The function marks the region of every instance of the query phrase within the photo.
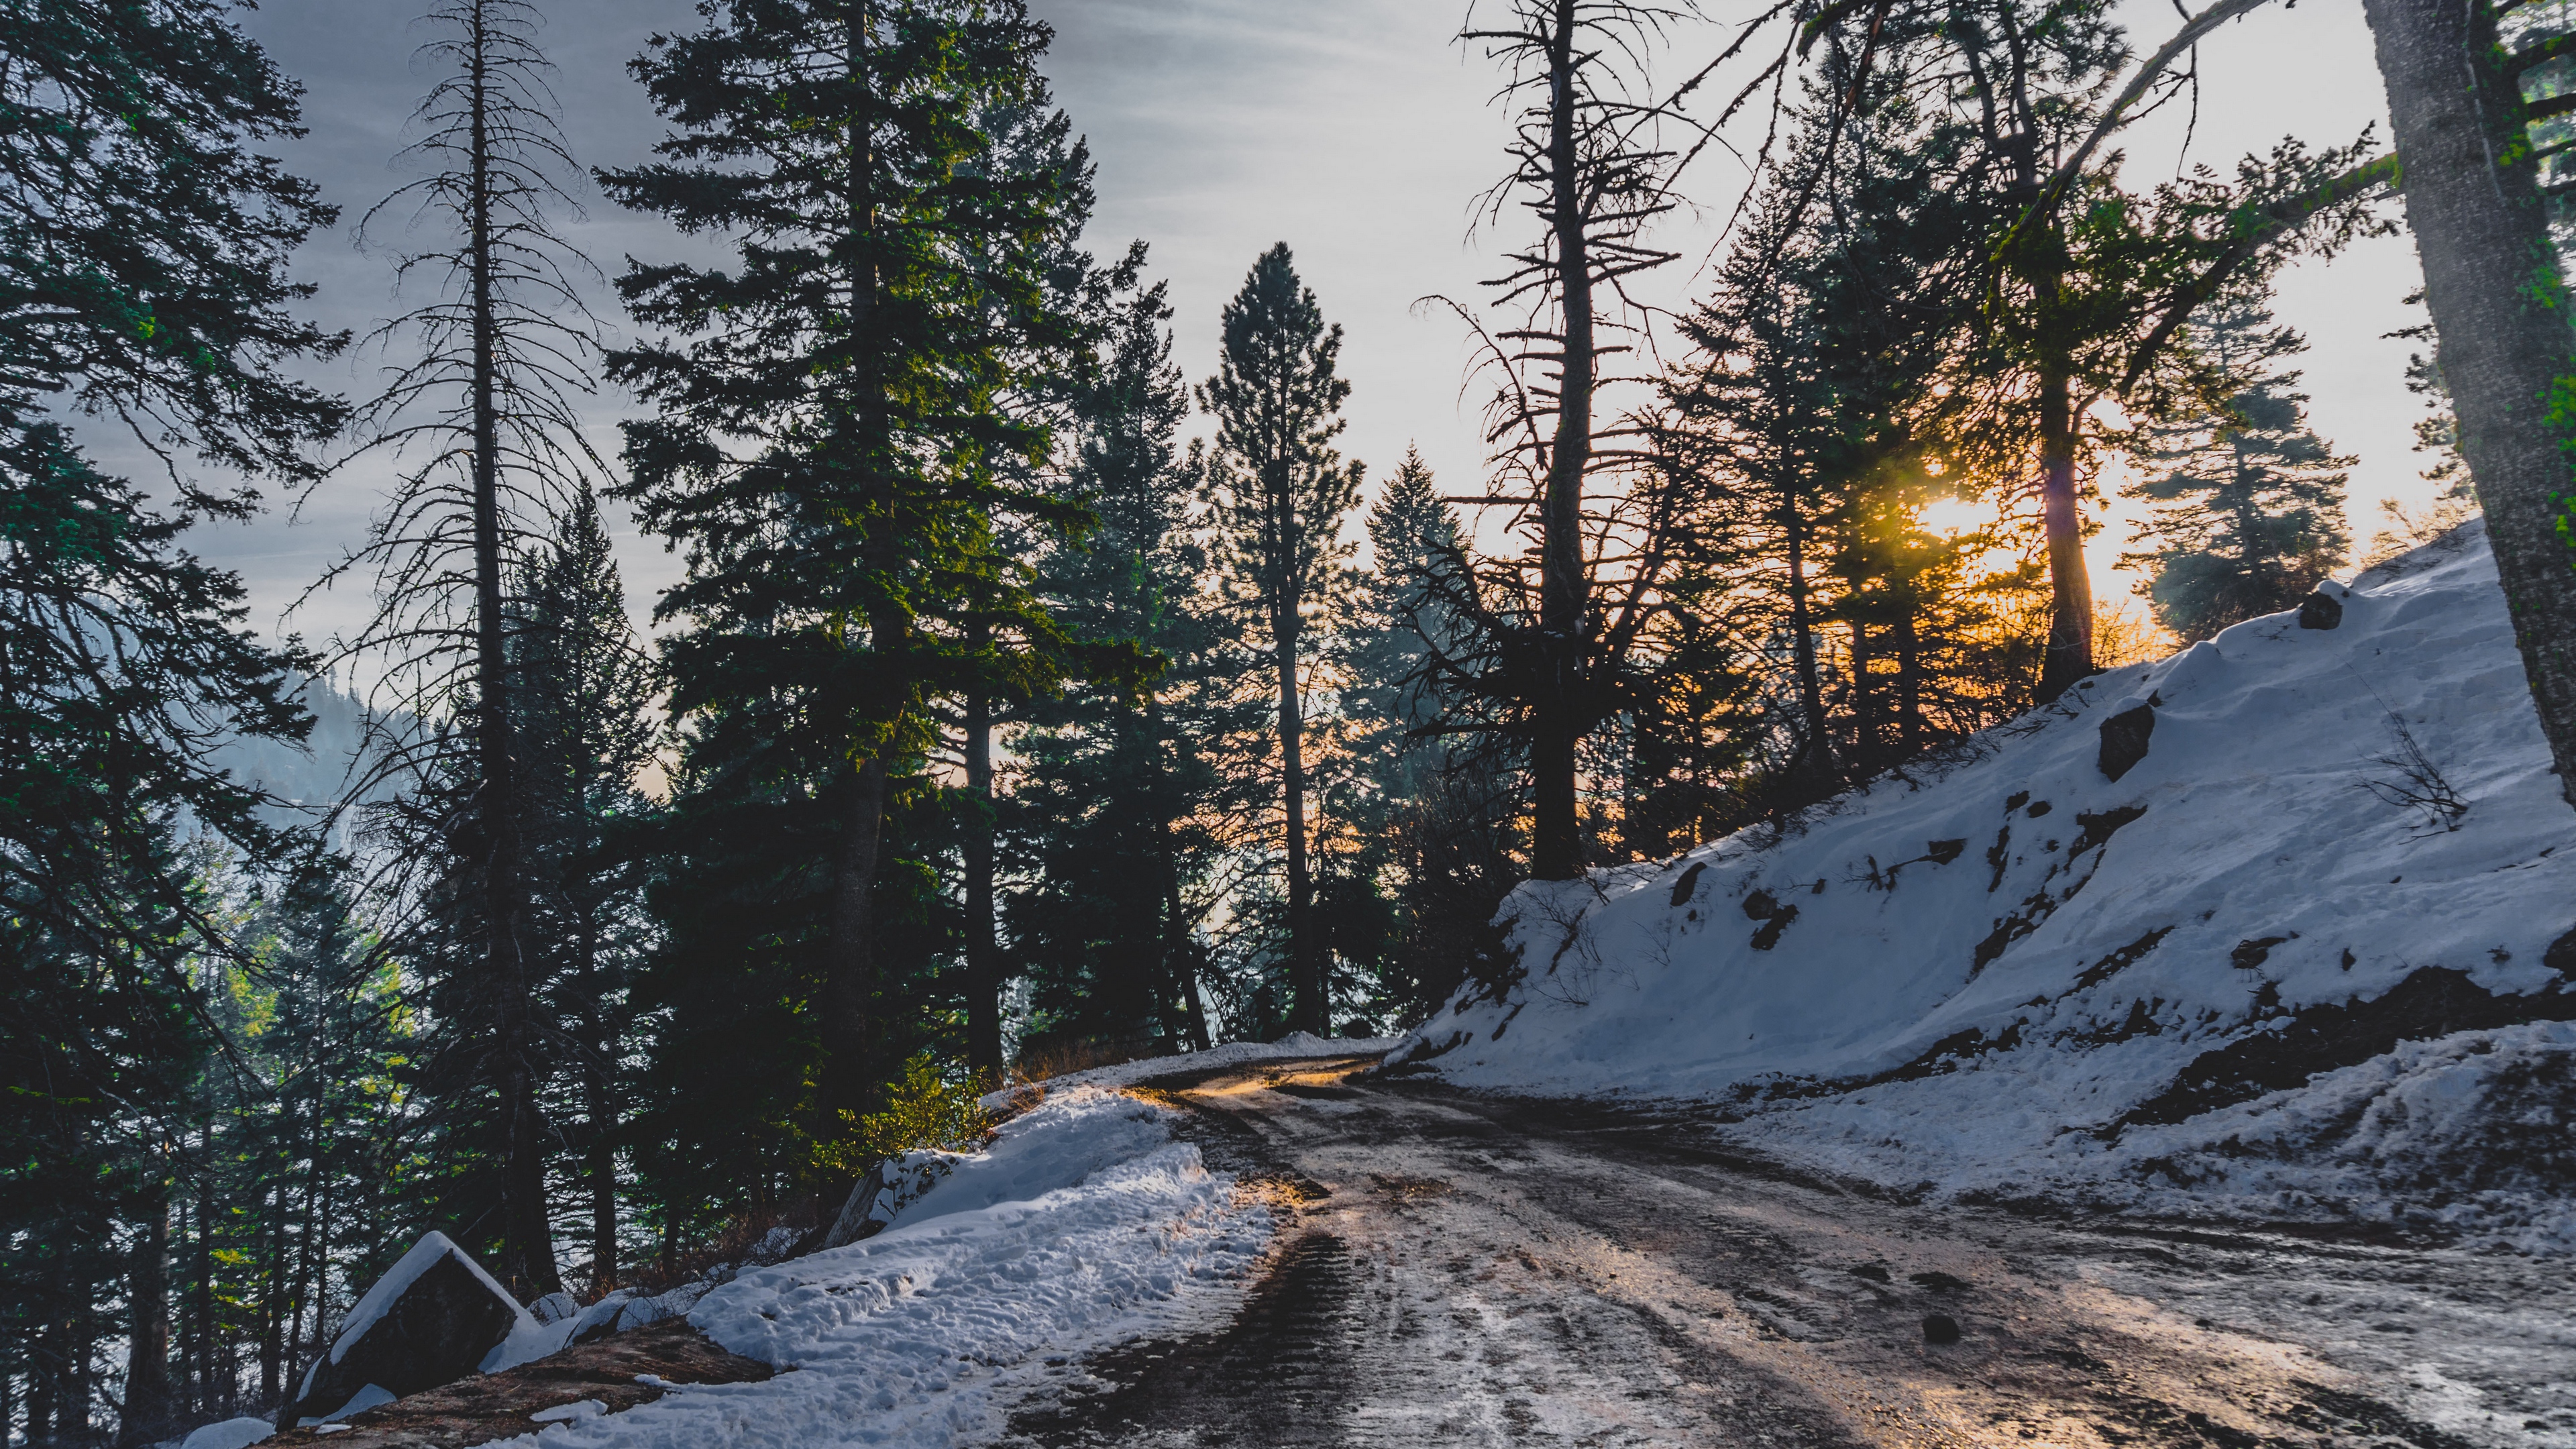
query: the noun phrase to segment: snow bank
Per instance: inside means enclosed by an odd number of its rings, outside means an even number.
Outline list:
[[[1146,1058],[1070,1073],[1040,1083],[1049,1093],[1074,1086],[1119,1087],[1177,1073],[1219,1069],[1264,1060],[1384,1054],[1402,1044],[1408,1038],[1324,1038],[1301,1030],[1270,1043],[1227,1043],[1202,1052]],[[990,1094],[983,1099],[988,1109],[999,1110],[1008,1105],[1018,1089],[1008,1089]]]
[[[564,1423],[507,1443],[557,1449],[855,1444],[929,1446],[989,1442],[999,1434],[1005,1409],[1055,1362],[1231,1307],[1232,1289],[1265,1246],[1272,1227],[1265,1209],[1234,1205],[1231,1180],[1205,1171],[1194,1146],[1172,1141],[1170,1110],[1095,1088],[1072,1088],[1004,1125],[987,1152],[968,1155],[882,1232],[849,1246],[745,1272],[705,1295],[688,1317],[724,1348],[792,1370],[764,1383],[679,1387],[658,1401],[624,1413]]]
[[[2567,1067],[2565,1028],[2513,1022],[2576,1016],[2553,949],[2576,921],[2576,822],[2551,772],[2480,523],[2328,593],[2341,618],[2263,617],[2162,661],[2110,673],[1958,752],[1841,797],[1780,831],[1757,827],[1667,861],[1520,889],[1504,908],[1522,978],[1496,998],[1465,993],[1395,1054],[1474,1087],[1723,1100],[1744,1114],[1730,1130],[1825,1168],[1939,1194],[2069,1193],[2164,1210],[2217,1196],[2266,1211],[2439,1218],[2565,1242],[2568,1159],[2515,1176],[2518,1133],[2565,1133],[2568,1101],[2520,1081]],[[2466,813],[2408,806],[2395,797],[2449,792]],[[2401,1037],[2441,1037],[2375,1062]]]
[[[275,1427],[267,1420],[249,1417],[238,1417],[232,1419],[202,1426],[191,1432],[180,1444],[180,1449],[245,1449],[270,1437],[275,1433]]]

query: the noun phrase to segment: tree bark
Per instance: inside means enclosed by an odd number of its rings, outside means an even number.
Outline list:
[[[820,1096],[827,1136],[849,1130],[868,1108],[877,1077],[874,1061],[874,1007],[875,987],[873,887],[878,876],[887,781],[884,760],[871,758],[860,761],[844,778],[841,847],[833,876],[827,976],[819,1022],[824,1059]]]
[[[2051,622],[2038,691],[2040,700],[2051,700],[2094,672],[2094,607],[2083,543],[2074,454],[2075,442],[2070,380],[2063,366],[2043,364],[2040,386],[2040,455],[2042,500],[2052,594]]]
[[[2505,70],[2493,12],[2476,1],[2364,0],[2392,117],[2405,209],[2423,267],[2426,300],[2437,338],[2437,363],[2452,393],[2462,454],[2474,482],[2521,655],[2565,799],[2576,805],[2576,490],[2567,453],[2576,443],[2570,300],[2548,227],[2526,130],[2519,82]]]
[[[124,1403],[119,1426],[119,1445],[136,1446],[159,1442],[173,1418],[169,1374],[170,1322],[167,1260],[170,1244],[170,1206],[166,1181],[155,1181],[138,1200],[138,1229],[128,1281],[129,1319],[129,1357]]]
[[[1561,311],[1562,343],[1556,422],[1543,499],[1539,659],[1543,673],[1534,702],[1531,743],[1534,802],[1532,873],[1538,880],[1572,880],[1583,866],[1576,783],[1587,594],[1582,527],[1583,487],[1589,464],[1596,362],[1589,245],[1580,180],[1574,40],[1579,0],[1557,0],[1549,50],[1551,93],[1549,150],[1554,264]]]
[[[471,275],[472,358],[470,384],[478,712],[476,746],[480,784],[475,818],[486,933],[486,991],[491,1002],[493,1083],[506,1134],[501,1187],[505,1276],[533,1294],[560,1291],[545,1194],[545,1133],[539,1104],[529,972],[524,949],[519,796],[512,737],[502,584],[503,546],[500,526],[497,350],[492,159],[489,129],[489,36],[481,0],[470,12],[469,56],[471,97],[468,216]]]
[[[980,690],[970,692],[965,702],[964,747],[970,805],[974,813],[965,839],[966,889],[967,1044],[969,1069],[998,1076],[1002,1069],[999,963],[995,928],[992,731],[990,702]],[[980,625],[975,628],[973,642],[980,653],[986,634]]]
[[[1288,1027],[1327,1036],[1329,1010],[1319,942],[1315,940],[1312,883],[1305,814],[1305,775],[1302,748],[1302,716],[1297,655],[1302,619],[1295,567],[1295,521],[1281,532],[1289,542],[1271,610],[1282,758],[1292,1002]],[[1273,492],[1281,502],[1283,519],[1293,510],[1293,499],[1284,484]]]

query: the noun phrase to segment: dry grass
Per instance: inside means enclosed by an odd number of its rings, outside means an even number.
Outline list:
[[[1158,1043],[1116,1040],[1104,1038],[1086,1038],[1063,1041],[1048,1041],[1026,1049],[1010,1071],[1013,1086],[1027,1086],[1092,1068],[1121,1064],[1163,1054]]]

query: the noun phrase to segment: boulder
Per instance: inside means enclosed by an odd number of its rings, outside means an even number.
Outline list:
[[[2341,601],[2320,588],[2304,598],[2299,606],[2297,618],[2300,628],[2310,630],[2331,630],[2337,628],[2342,620],[2344,609]]]
[[[399,1398],[475,1375],[488,1355],[523,1321],[524,1311],[506,1290],[442,1233],[430,1232],[360,1299],[328,1354],[314,1364],[280,1423],[290,1425],[335,1414],[372,1386]]]
[[[2098,768],[2109,779],[2116,782],[2147,756],[2155,721],[2155,715],[2151,702],[2141,704],[2112,716],[2101,723]]]

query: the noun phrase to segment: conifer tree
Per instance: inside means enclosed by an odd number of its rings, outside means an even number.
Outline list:
[[[540,981],[560,1107],[554,1115],[580,1150],[573,1172],[587,1206],[591,1282],[599,1292],[615,1284],[619,1271],[618,1137],[625,1108],[625,1062],[634,1043],[628,996],[632,973],[651,945],[636,827],[651,806],[638,787],[658,743],[653,698],[659,679],[630,624],[622,582],[594,494],[578,492],[554,540],[525,566],[512,648],[519,686],[513,702],[525,806],[522,828],[529,867],[534,979]]]
[[[2209,317],[2203,347],[2214,363],[2243,382],[2223,414],[2198,425],[2152,428],[2146,462],[2165,471],[2137,488],[2154,506],[2131,540],[2155,546],[2123,557],[2154,569],[2146,591],[2159,622],[2186,640],[2206,639],[2236,622],[2291,608],[2341,563],[2349,541],[2342,519],[2349,458],[2338,457],[2304,424],[2305,395],[2295,391],[2298,376],[2266,365],[2304,345],[2256,302],[2240,300]]]
[[[1029,977],[1028,1041],[1066,1037],[1211,1045],[1203,924],[1217,902],[1216,878],[1232,844],[1220,827],[1257,809],[1253,782],[1231,764],[1230,743],[1257,734],[1261,708],[1229,687],[1262,666],[1240,649],[1209,599],[1211,560],[1191,531],[1192,465],[1178,455],[1174,436],[1189,407],[1188,392],[1172,362],[1166,287],[1159,283],[1123,293],[1073,408],[1078,426],[1067,486],[1100,520],[1086,539],[1051,550],[1041,566],[1044,590],[1069,627],[1089,638],[1134,640],[1161,660],[1161,671],[1134,688],[1087,684],[1034,707],[1016,748],[1024,771],[1004,821],[1035,869],[1007,905],[1014,965]]]
[[[1222,312],[1221,370],[1200,389],[1200,403],[1217,421],[1217,444],[1208,480],[1218,550],[1236,602],[1266,656],[1275,684],[1290,987],[1289,1028],[1328,1034],[1326,945],[1315,923],[1303,672],[1320,638],[1310,627],[1312,614],[1326,605],[1351,546],[1339,537],[1342,520],[1356,501],[1363,465],[1343,462],[1331,444],[1345,426],[1338,413],[1350,387],[1337,373],[1342,329],[1326,325],[1314,296],[1298,277],[1289,248],[1281,242],[1258,258],[1243,286]]]
[[[333,352],[340,341],[293,319],[287,255],[333,212],[263,152],[299,132],[296,91],[212,0],[116,6],[49,1],[0,7],[0,523],[0,1303],[0,1380],[25,1383],[29,1433],[88,1443],[112,1383],[102,1370],[115,1339],[139,1333],[147,1346],[132,1405],[135,1433],[158,1432],[171,1403],[164,1361],[149,1353],[168,1323],[168,1281],[149,1249],[172,1196],[171,1144],[193,1069],[217,1048],[204,1001],[184,969],[188,943],[218,932],[175,836],[183,818],[269,860],[290,858],[291,845],[255,815],[262,793],[227,776],[213,748],[228,735],[295,742],[310,725],[287,680],[305,655],[264,645],[246,630],[240,580],[189,555],[183,534],[195,520],[251,517],[259,478],[303,484],[319,475],[308,450],[335,432],[346,410],[287,374],[299,359]],[[156,468],[148,485],[104,472],[74,436],[75,421],[125,433]]]
[[[1434,733],[1447,712],[1438,660],[1466,644],[1468,631],[1438,585],[1461,554],[1463,525],[1418,453],[1409,449],[1366,516],[1372,559],[1338,648],[1345,685],[1340,702],[1351,728],[1351,776],[1345,813],[1357,856],[1327,885],[1342,895],[1332,919],[1340,955],[1357,958],[1362,941],[1374,936],[1372,1012],[1380,1028],[1420,1019],[1441,1006],[1493,946],[1487,926],[1517,875],[1516,799],[1507,763],[1480,742]]]
[[[1041,529],[1078,528],[1083,513],[1030,481],[1051,446],[1045,420],[1006,407],[1038,368],[1061,367],[1082,331],[1042,275],[1075,213],[1064,174],[982,166],[993,142],[978,120],[1031,95],[1047,33],[1019,4],[936,0],[749,0],[711,12],[706,30],[662,38],[634,67],[675,130],[655,164],[601,177],[621,202],[736,239],[738,270],[636,264],[618,284],[637,320],[674,336],[617,354],[613,371],[658,411],[627,429],[628,487],[647,525],[686,547],[690,572],[658,609],[681,626],[666,644],[674,713],[683,721],[682,814],[775,862],[738,868],[785,887],[803,866],[770,852],[804,848],[829,871],[812,961],[819,1078],[801,1112],[810,1131],[832,1138],[852,1131],[898,1063],[886,974],[899,925],[880,909],[880,887],[899,873],[887,852],[889,819],[934,743],[933,702],[1012,674],[1027,693],[1044,692],[1073,648],[994,534],[1015,517]],[[797,816],[765,830],[714,826],[725,812]]]

